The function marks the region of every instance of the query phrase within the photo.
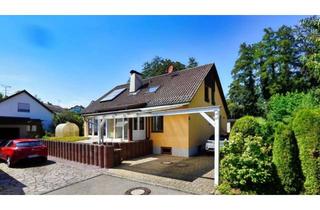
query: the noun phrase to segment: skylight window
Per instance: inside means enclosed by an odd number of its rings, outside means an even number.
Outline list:
[[[155,93],[158,89],[160,86],[152,86],[154,87],[150,87],[148,91],[150,93]]]
[[[126,88],[120,88],[122,89],[118,89],[114,90],[106,96],[100,100],[101,102],[105,101],[109,101],[112,100],[122,93],[122,92],[126,90]]]

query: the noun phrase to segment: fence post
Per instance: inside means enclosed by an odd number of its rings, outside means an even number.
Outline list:
[[[90,154],[90,157],[89,164],[92,165],[94,164],[94,145],[90,145],[90,152],[89,150]]]
[[[84,163],[89,164],[90,164],[90,158],[88,158],[90,153],[90,145],[86,144],[84,144]]]
[[[70,151],[71,155],[71,161],[74,161],[74,145],[75,144],[71,143]]]
[[[99,155],[98,162],[99,165],[102,169],[104,166],[104,156],[103,158],[104,145],[100,145],[98,148],[98,152],[99,150],[98,155]]]
[[[79,162],[82,163],[83,163],[83,147],[86,145],[80,144],[79,145]]]
[[[103,152],[104,165],[104,169],[105,168],[109,167],[107,165],[108,158],[107,155],[107,146],[108,148],[107,144],[105,147],[104,145]]]
[[[85,150],[85,162],[86,164],[90,164],[90,145],[88,144],[86,144],[84,145],[86,149]]]
[[[114,146],[107,146],[107,168],[112,168],[114,165]]]
[[[98,145],[94,145],[94,164],[95,166],[99,166],[98,157],[99,157],[98,152]]]
[[[66,153],[65,152],[65,157],[68,161],[69,159],[69,143],[67,142],[63,145],[65,145]]]
[[[62,158],[62,151],[61,142],[57,142],[58,152],[58,157],[61,158]]]

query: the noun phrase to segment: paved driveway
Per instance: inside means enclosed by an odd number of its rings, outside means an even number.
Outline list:
[[[6,164],[2,162],[0,164],[0,195],[42,194],[55,194],[88,195],[96,195],[100,194],[111,195],[122,195],[132,188],[138,188],[142,187],[150,190],[150,194],[167,195],[173,195],[188,194],[178,190],[174,190],[167,187],[163,187],[131,180],[108,175],[108,170],[99,168],[97,167],[73,162],[53,157],[49,157],[47,164],[40,164],[36,162],[21,164],[14,168],[8,168]]]
[[[47,193],[53,195],[96,195],[124,195],[129,189],[134,193],[136,190],[136,193],[143,193],[144,191],[148,191],[150,195],[187,195],[187,193],[167,188],[143,183],[121,178],[111,176],[103,174],[86,180],[75,184],[70,185],[54,191]]]
[[[51,157],[49,157],[48,163],[44,165],[35,162],[26,164],[21,164],[14,168],[8,168],[4,162],[0,162],[0,194],[13,194],[17,195],[22,194],[41,194],[51,190],[55,189],[74,183],[79,182],[98,175],[102,173],[102,169],[94,166],[90,166],[73,162]]]

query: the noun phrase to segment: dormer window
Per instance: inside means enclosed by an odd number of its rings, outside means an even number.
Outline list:
[[[158,90],[160,86],[158,85],[159,86],[154,86],[149,88],[148,91],[150,93],[154,93]]]

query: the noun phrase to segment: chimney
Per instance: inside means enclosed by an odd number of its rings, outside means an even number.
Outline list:
[[[173,72],[174,71],[174,67],[173,64],[170,64],[167,69],[167,73],[169,74]]]
[[[130,79],[130,85],[129,92],[132,93],[136,92],[142,85],[143,84],[142,82],[141,73],[138,72],[134,70],[131,70],[130,73],[131,74]]]

